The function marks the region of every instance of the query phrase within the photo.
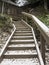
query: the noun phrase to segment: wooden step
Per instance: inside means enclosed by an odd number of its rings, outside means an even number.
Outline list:
[[[30,33],[16,33],[13,35],[18,36],[32,36],[34,34]]]
[[[5,55],[22,55],[20,54],[24,55],[27,54],[25,55],[30,54],[35,54],[36,52],[36,50],[7,50],[7,52],[5,52]]]
[[[15,42],[13,43],[22,42],[34,42],[33,38],[32,40],[12,40],[9,42]]]
[[[35,47],[35,44],[9,44],[8,47]]]
[[[33,31],[16,31],[14,32],[21,33],[22,32],[27,33],[31,33]]]
[[[24,50],[22,51],[18,50],[16,51],[7,51],[4,55],[3,57],[6,58],[28,58],[37,57],[37,52],[35,50],[33,51],[34,50],[30,51],[31,50],[27,51],[29,50]]]
[[[25,34],[28,35],[33,33],[31,32],[32,33],[26,32],[16,32],[13,34],[23,34],[21,35]]]
[[[33,38],[33,36],[14,36],[11,38]]]
[[[27,27],[17,27],[19,29],[23,29],[21,28],[25,29],[23,28],[27,29],[31,29]]]
[[[15,26],[18,28],[25,28],[32,29],[27,26],[21,25],[20,25]]]
[[[28,26],[18,25],[15,27],[26,27]]]
[[[24,50],[27,49],[25,50],[30,49],[36,49],[35,46],[35,44],[12,44],[8,46],[8,50]]]
[[[11,42],[10,40],[9,44],[34,44],[34,42]]]
[[[12,39],[19,40],[30,40],[34,38],[32,37],[29,38],[25,37],[19,38],[20,37],[14,36],[13,35]]]
[[[30,31],[30,28],[26,27],[17,27],[17,29],[29,29]]]
[[[18,58],[37,58],[37,53],[33,53],[35,54],[30,54],[26,55],[28,54],[22,55],[3,55],[3,58],[7,58],[5,59],[9,58],[7,59]]]
[[[32,31],[29,29],[21,29],[23,30],[19,29],[16,29],[16,31]]]
[[[34,49],[35,50],[37,48],[33,47],[7,47],[7,50],[28,50],[31,49],[29,50]]]
[[[28,28],[29,29],[23,28],[17,28],[16,30],[20,29],[21,30],[32,30]]]
[[[22,40],[26,40],[33,39],[33,36],[13,36],[12,39],[16,39],[19,40],[17,39]]]
[[[22,26],[29,27],[25,24],[24,26],[22,23],[19,23],[15,25],[18,26]]]

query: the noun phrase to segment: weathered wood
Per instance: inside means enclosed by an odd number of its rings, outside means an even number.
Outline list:
[[[6,58],[10,59],[15,58],[20,58],[18,59],[23,58],[36,58],[37,57],[37,53],[32,53],[34,54],[25,54],[21,55],[23,54],[11,55],[4,55],[4,58],[8,59]]]
[[[43,61],[42,56],[40,52],[40,50],[36,39],[33,29],[32,29],[35,41],[36,48],[38,55],[39,60],[40,64],[41,65],[45,65]]]
[[[33,38],[33,36],[13,36],[13,38]]]
[[[12,40],[10,41],[15,43],[18,42],[34,42],[34,40],[32,39],[30,40]]]
[[[46,63],[45,60],[45,41],[42,35],[40,35],[40,39],[41,45],[41,52],[44,63]]]

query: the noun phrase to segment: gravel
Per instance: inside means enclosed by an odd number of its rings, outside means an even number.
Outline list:
[[[4,46],[10,35],[10,33],[6,32],[4,32],[0,30],[0,53],[1,51]],[[11,32],[13,31],[12,29]]]

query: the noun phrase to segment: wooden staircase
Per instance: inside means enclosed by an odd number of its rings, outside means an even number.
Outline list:
[[[9,63],[9,65],[13,64],[13,65],[18,65],[19,64],[19,65],[25,65],[25,61],[23,62],[24,58],[25,60],[28,59],[28,60],[33,59],[30,61],[29,62],[26,62],[27,65],[30,65],[31,64],[31,65],[41,65],[39,64],[40,63],[38,58],[38,52],[37,52],[37,48],[36,47],[39,45],[37,44],[37,46],[36,46],[36,38],[35,38],[34,31],[33,31],[33,28],[31,28],[31,26],[24,22],[21,21],[17,21],[15,22],[15,26],[16,26],[16,31],[14,32],[14,35],[12,37],[3,55],[3,59],[2,62],[0,63],[0,65],[8,65],[8,63]],[[13,63],[14,62],[13,60],[11,61],[11,59],[14,59],[14,60],[17,59],[17,61],[15,61],[16,63]],[[17,63],[18,59],[20,60],[18,63]],[[9,62],[9,58],[11,62]],[[23,60],[22,60],[23,59]],[[22,61],[21,60],[22,60]],[[21,61],[21,62],[20,62]],[[34,62],[33,61],[34,61]],[[8,63],[7,63],[8,62]],[[17,64],[16,63],[17,63]],[[20,63],[20,64],[19,64]]]

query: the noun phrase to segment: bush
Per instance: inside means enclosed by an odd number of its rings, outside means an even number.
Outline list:
[[[11,17],[10,17],[6,15],[0,14],[0,27],[2,31],[10,32],[9,29],[11,29],[13,27],[12,24]]]
[[[49,26],[49,15],[45,15],[43,16],[44,15],[38,17],[45,25]]]

